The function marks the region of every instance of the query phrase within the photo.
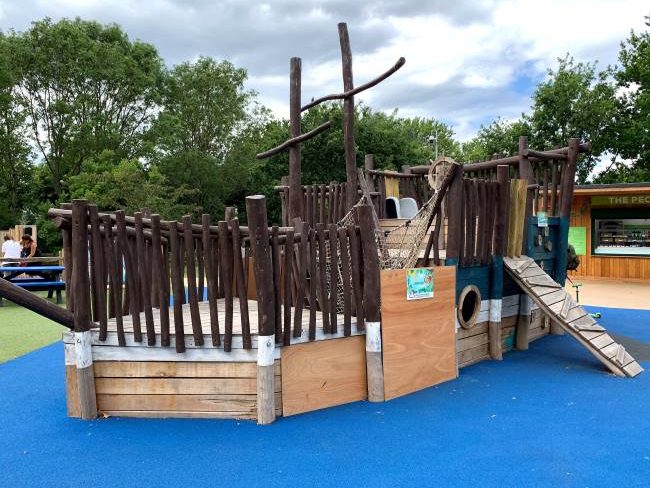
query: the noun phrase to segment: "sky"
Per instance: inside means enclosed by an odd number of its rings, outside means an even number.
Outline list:
[[[352,47],[355,84],[360,84],[387,70],[402,55],[407,64],[390,79],[357,97],[373,109],[440,120],[450,125],[460,140],[470,139],[478,129],[499,117],[512,121],[528,110],[535,86],[547,76],[547,69],[555,66],[557,58],[569,53],[579,61],[598,62],[599,69],[615,63],[620,43],[632,29],[644,31],[644,15],[650,14],[648,1],[563,0],[528,1],[502,0],[375,0],[368,2],[349,0],[275,0],[259,1],[237,0],[111,0],[0,0],[0,30],[26,30],[32,21],[48,16],[53,19],[78,17],[121,25],[130,36],[154,44],[169,66],[203,56],[226,59],[249,71],[248,88],[257,91],[259,100],[281,117],[288,116],[289,60],[293,55],[302,58],[302,101],[343,90],[337,22],[347,22]]]

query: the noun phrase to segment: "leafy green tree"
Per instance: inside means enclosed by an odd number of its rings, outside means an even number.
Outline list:
[[[31,129],[31,139],[40,154],[40,158],[50,170],[55,196],[62,195],[67,179],[81,171],[83,161],[108,149],[116,155],[116,161],[137,156],[140,149],[141,134],[151,120],[156,104],[162,67],[162,60],[153,46],[139,41],[132,41],[116,24],[104,25],[89,21],[64,19],[54,24],[50,19],[34,22],[30,29],[21,33],[12,32],[7,38],[19,74],[14,93],[26,108]]]
[[[25,137],[25,110],[13,95],[13,88],[16,82],[17,73],[11,59],[6,38],[0,32],[0,228],[8,228],[18,223],[22,209],[28,200],[33,176],[33,169],[30,159],[30,150],[28,142]]]
[[[512,155],[517,153],[519,137],[524,135],[529,137],[529,145],[534,148],[536,144],[535,138],[531,134],[531,128],[526,118],[522,118],[513,122],[509,122],[499,118],[487,126],[481,126],[477,134],[477,136],[463,145],[462,157],[463,161],[468,162],[481,161],[489,159],[495,155],[504,156]]]
[[[222,216],[229,189],[236,186],[235,182],[224,178],[222,167],[227,160],[234,161],[230,153],[237,152],[235,141],[244,136],[250,124],[256,124],[256,118],[265,113],[254,102],[255,93],[245,90],[246,71],[226,61],[218,62],[210,58],[201,58],[193,63],[182,63],[166,74],[162,87],[161,110],[148,136],[154,148],[153,162],[170,183],[189,186],[196,189],[194,206],[214,216]]]
[[[70,177],[69,189],[71,198],[85,198],[96,204],[103,210],[121,209],[131,213],[147,207],[167,218],[178,218],[187,213],[197,214],[198,210],[192,203],[195,197],[196,190],[184,185],[169,184],[163,175],[154,167],[147,170],[142,167],[138,160],[126,159],[114,164],[114,155],[105,150],[98,158],[85,160],[81,173]]]
[[[596,164],[598,158],[607,148],[607,135],[616,110],[615,90],[606,72],[596,73],[595,63],[585,63],[575,62],[569,55],[558,60],[559,64],[557,70],[549,70],[549,79],[538,86],[533,96],[533,105],[529,121],[537,145],[544,147],[565,146],[569,138],[575,137],[592,142],[593,150],[591,154],[581,158],[578,162],[577,177],[579,182],[585,182]]]
[[[611,125],[609,148],[612,154],[610,167],[595,179],[599,182],[621,182],[650,181],[650,31],[638,33],[632,31],[628,39],[621,43],[618,59],[620,64],[612,70],[616,82],[617,94],[617,113]],[[650,26],[650,15],[646,19],[646,26]],[[631,165],[624,164],[622,160],[631,160]]]

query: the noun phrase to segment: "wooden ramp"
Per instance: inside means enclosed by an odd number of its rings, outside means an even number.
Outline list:
[[[607,367],[612,372],[618,376],[625,376],[634,377],[644,370],[630,354],[626,352],[624,346],[615,342],[602,326],[597,323],[566,291],[561,285],[556,282],[528,256],[521,256],[517,258],[504,258],[505,269],[527,295],[556,323],[576,339]]]

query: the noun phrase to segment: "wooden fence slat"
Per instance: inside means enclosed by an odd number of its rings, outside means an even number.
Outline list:
[[[238,219],[234,219],[229,222],[231,228],[235,278],[240,307],[240,316],[243,346],[244,349],[252,349],[252,344],[248,303],[246,281],[242,259],[242,252],[240,232]]]
[[[214,244],[216,239],[211,238],[210,233],[210,214],[202,214],[202,223],[203,257],[206,274],[209,314],[210,314],[210,327],[213,347],[219,347],[221,344],[217,297],[218,299],[218,278],[215,263],[215,248]]]
[[[277,226],[273,226],[271,232],[271,247],[273,274],[273,288],[276,299],[274,302],[274,320],[275,342],[280,344],[282,332],[281,298],[281,264],[280,255],[279,234],[279,230]]]
[[[156,337],[154,326],[153,314],[151,300],[151,292],[150,273],[147,273],[145,255],[145,243],[142,220],[142,215],[139,211],[134,214],[135,220],[136,244],[136,248],[140,290],[140,295],[142,299],[142,306],[144,310],[145,320],[147,335],[147,342],[149,346],[155,345]]]
[[[344,227],[338,229],[338,237],[340,253],[340,265],[342,278],[343,310],[344,320],[343,327],[345,336],[351,336],[351,308],[352,292],[350,266],[349,245],[347,235],[348,229]]]
[[[338,256],[338,234],[336,224],[329,224],[328,241],[330,251],[329,294],[330,332],[334,334],[338,332],[337,316],[338,286],[339,263]]]
[[[182,250],[179,245],[178,224],[175,220],[169,223],[169,238],[171,258],[171,277],[173,293],[173,304],[175,335],[175,344],[176,352],[180,353],[185,352],[184,323],[183,318],[183,309],[184,283],[183,276],[181,273]]]
[[[142,342],[142,334],[140,317],[139,282],[139,278],[133,250],[128,238],[126,228],[126,224],[124,211],[115,211],[116,221],[120,246],[124,260],[126,271],[126,277],[129,299],[129,308],[131,312],[134,337],[134,342]]]
[[[223,285],[225,317],[224,330],[224,351],[230,352],[232,348],[233,320],[233,291],[232,287],[233,279],[233,265],[232,246],[229,241],[229,236],[228,223],[224,221],[219,221],[218,226],[219,242],[220,277]]]
[[[311,341],[315,340],[316,334],[316,312],[318,307],[317,302],[318,275],[317,266],[317,236],[315,228],[311,228],[309,231],[309,247],[310,251],[309,272],[309,340]]]
[[[103,216],[102,219],[107,247],[109,254],[110,281],[109,285],[112,292],[111,294],[114,304],[116,328],[118,339],[118,343],[121,347],[126,345],[123,323],[122,310],[122,276],[119,272],[118,263],[121,259],[119,252],[119,247],[113,236],[111,220],[109,216]]]
[[[192,232],[192,225],[191,216],[185,215],[182,219],[187,267],[188,297],[190,312],[193,335],[196,344],[200,346],[204,345],[204,340],[198,302],[196,269],[195,248],[194,238]]]
[[[300,242],[298,246],[298,256],[294,263],[299,267],[298,272],[297,294],[294,304],[294,314],[293,337],[300,337],[302,334],[302,316],[305,300],[306,291],[308,286],[307,277],[307,271],[309,262],[308,247],[309,226],[307,222],[302,222],[300,226]]]
[[[326,268],[327,264],[326,240],[325,225],[322,223],[317,223],[317,232],[319,245],[318,248],[319,263],[318,261],[319,272],[320,307],[322,320],[322,325],[324,333],[330,333],[330,324],[328,310],[329,310],[327,284],[327,272]]]
[[[284,329],[282,335],[282,341],[284,345],[289,345],[291,337],[291,310],[292,286],[293,268],[292,270],[294,243],[294,230],[289,230],[286,234],[286,239],[284,247],[284,261],[282,277],[283,279],[283,288],[282,292],[283,296],[283,317]],[[280,297],[278,296],[278,302]]]
[[[361,247],[359,240],[358,230],[355,226],[349,225],[348,231],[350,246],[350,258],[352,270],[352,283],[353,307],[356,320],[356,328],[359,333],[365,330],[365,318],[363,306],[362,270]]]
[[[94,290],[94,298],[93,303],[94,319],[99,322],[100,330],[99,337],[102,341],[106,339],[108,322],[107,312],[105,271],[106,265],[104,259],[104,253],[97,205],[89,205],[89,213],[91,229],[91,255],[92,273],[93,279],[91,284]]]
[[[170,344],[169,302],[170,301],[169,290],[169,277],[166,264],[168,257],[161,242],[160,223],[160,216],[156,214],[151,216],[152,250],[152,275],[157,282],[157,288],[159,307],[159,311],[161,334],[161,345],[167,348]]]

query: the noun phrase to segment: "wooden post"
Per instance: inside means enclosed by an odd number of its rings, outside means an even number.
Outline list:
[[[72,221],[71,248],[73,265],[72,280],[75,297],[74,316],[74,331],[76,370],[79,395],[81,418],[86,419],[93,419],[97,417],[97,410],[90,327],[91,323],[89,271],[88,262],[88,238],[87,234],[88,222],[88,204],[86,200],[73,200],[72,207]]]
[[[569,140],[567,159],[564,168],[561,183],[562,187],[560,192],[561,196],[561,200],[559,205],[560,211],[560,227],[558,249],[557,267],[555,275],[556,281],[564,286],[566,279],[566,272],[568,244],[568,231],[569,229],[574,186],[575,175],[577,166],[577,159],[579,152],[579,139],[573,138]],[[564,330],[552,320],[550,330],[552,335],[564,335]]]
[[[358,185],[356,163],[356,155],[354,131],[354,96],[350,95],[344,99],[343,114],[343,128],[346,168],[346,176],[347,180],[346,191],[346,199],[347,209],[351,209],[358,199],[357,191]],[[353,82],[352,57],[349,37],[346,23],[339,23],[338,27],[340,42],[342,61],[342,70],[344,89],[345,92],[352,90],[354,86]]]
[[[528,140],[527,136],[520,136],[519,139],[518,151],[519,165],[519,178],[528,181],[528,184],[533,184],[535,181],[532,167],[527,155],[528,145]],[[530,191],[526,191],[526,203],[523,229],[519,229],[523,234],[521,253],[526,255],[527,241],[527,233],[529,222],[529,218],[532,214],[533,208],[533,199]]]
[[[490,302],[488,331],[490,355],[493,359],[502,360],[501,317],[502,313],[503,273],[503,257],[506,246],[507,213],[509,182],[508,165],[499,165],[497,169],[498,197],[495,221],[494,246],[494,255],[492,261],[492,270],[491,281],[492,295]]]
[[[303,197],[301,185],[301,153],[300,144],[294,144],[289,147],[289,209],[288,222],[290,222],[295,218],[302,218]],[[298,137],[301,133],[301,59],[297,57],[292,57],[290,63],[290,138]]]
[[[72,259],[71,230],[63,229],[63,253],[64,269],[63,273],[65,285],[66,299],[66,309],[73,312],[74,306],[74,301],[72,287],[72,270],[73,264]],[[73,204],[69,203],[62,203],[61,208],[65,210],[71,210]]]
[[[366,154],[364,157],[364,165],[366,170],[374,170],[374,155],[372,154]]]
[[[560,216],[569,219],[571,210],[574,187],[574,183],[577,166],[577,158],[579,150],[579,139],[573,138],[569,140],[569,143],[567,157],[562,183],[563,187],[561,191],[562,199],[560,207]]]
[[[368,400],[372,402],[384,402],[384,380],[382,358],[382,350],[379,297],[380,293],[380,274],[378,250],[375,238],[372,206],[365,204],[357,207],[357,214],[362,238],[364,277],[363,296],[366,336],[366,354],[368,393]]]
[[[275,419],[275,378],[274,371],[275,349],[275,302],[279,297],[274,296],[272,259],[267,219],[266,200],[263,195],[246,196],[246,204],[257,289],[259,319],[257,373],[257,418],[258,424],[264,425],[272,423]]]
[[[445,261],[447,265],[459,265],[460,248],[462,244],[462,223],[463,177],[463,171],[461,167],[455,174],[450,186],[447,204],[448,210],[447,214],[448,224],[446,251],[446,257]]]

